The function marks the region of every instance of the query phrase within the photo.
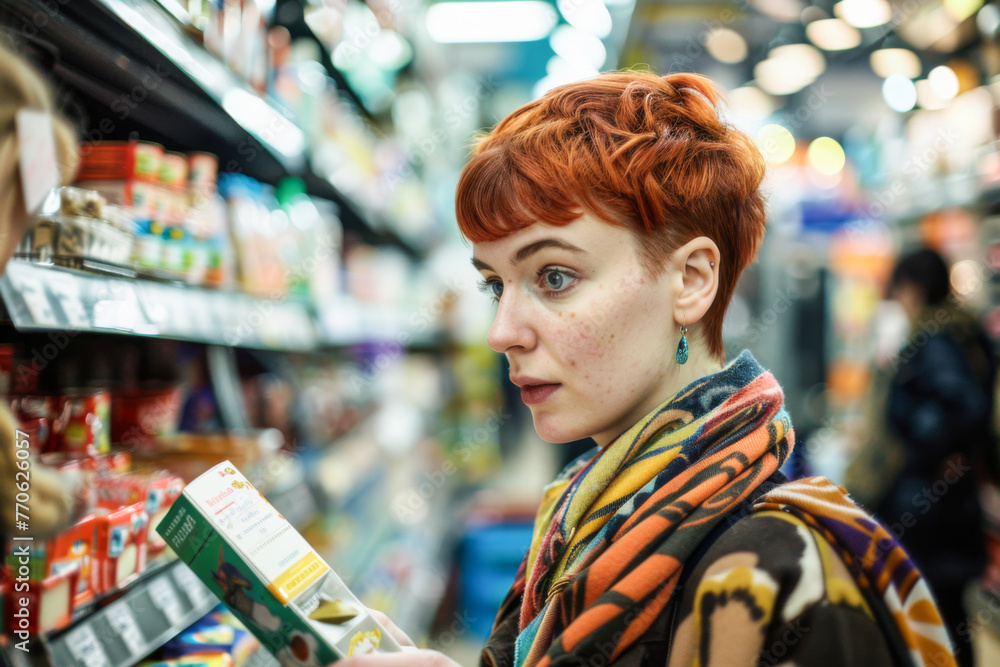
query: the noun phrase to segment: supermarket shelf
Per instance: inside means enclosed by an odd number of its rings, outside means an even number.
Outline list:
[[[300,302],[268,300],[230,291],[216,291],[173,283],[121,279],[51,266],[13,261],[0,279],[0,295],[17,330],[56,330],[153,336],[237,347],[298,351],[314,350],[319,342],[313,318],[308,307]]]
[[[317,311],[302,301],[265,299],[233,291],[213,290],[171,282],[136,280],[23,261],[11,261],[0,279],[0,297],[15,328],[21,331],[68,331],[148,336],[242,348],[302,352],[374,342],[402,348],[441,348],[445,339],[439,328],[418,317],[419,312],[387,306],[362,305],[347,296]]]
[[[183,562],[175,560],[154,568],[130,586],[122,597],[83,616],[66,629],[39,639],[41,651],[47,658],[47,663],[64,667],[126,667],[133,665],[214,608],[220,601]],[[7,650],[17,665],[26,658],[15,655],[22,652]]]
[[[297,171],[305,165],[306,138],[304,133],[276,104],[260,95],[252,89],[215,56],[193,43],[174,19],[158,5],[147,0],[94,0],[101,6],[131,28],[168,58],[218,104],[290,171]]]
[[[274,100],[260,95],[217,58],[189,36],[164,7],[150,0],[93,0],[54,4],[41,0],[5,0],[0,5],[0,36],[7,36],[74,95],[72,118],[87,117],[85,141],[141,139],[164,144],[174,151],[210,151],[218,156],[221,171],[238,171],[271,185],[290,175],[304,178],[310,193],[338,202],[345,230],[365,243],[397,245],[413,256],[417,251],[362,209],[328,181],[310,170],[308,139],[293,117]]]

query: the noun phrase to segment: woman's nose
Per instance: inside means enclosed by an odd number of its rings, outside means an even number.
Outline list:
[[[535,343],[535,334],[529,320],[530,304],[524,302],[524,297],[518,298],[513,288],[508,288],[500,299],[493,322],[487,334],[487,344],[495,351],[499,353],[505,353],[515,348],[531,349]]]

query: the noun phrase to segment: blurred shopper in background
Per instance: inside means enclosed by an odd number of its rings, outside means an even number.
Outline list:
[[[909,334],[897,357],[888,366],[888,379],[884,397],[884,422],[878,414],[872,420],[884,424],[876,429],[900,454],[870,478],[882,482],[859,493],[858,499],[874,509],[876,516],[895,532],[929,582],[956,645],[959,664],[973,666],[972,644],[962,600],[966,585],[982,573],[986,563],[981,510],[978,499],[978,478],[993,455],[992,409],[996,366],[990,343],[974,315],[962,308],[951,291],[948,268],[943,258],[932,250],[922,249],[901,257],[890,280],[890,295],[906,313],[911,325]]]
[[[55,144],[61,183],[71,182],[78,164],[77,138],[69,124],[55,114],[51,95],[43,79],[19,56],[0,45],[0,274],[14,255],[18,244],[32,222],[32,217],[25,205],[21,178],[20,153],[16,120],[17,113],[24,108],[52,114]],[[39,538],[47,536],[68,525],[73,510],[76,484],[65,476],[58,476],[48,468],[33,462],[30,469],[30,496],[29,507],[31,535]],[[18,471],[15,435],[17,424],[7,405],[0,405],[0,527],[7,537],[15,527],[15,496],[18,492],[15,476]]]
[[[756,255],[765,230],[764,161],[754,141],[719,119],[717,86],[700,75],[617,72],[559,87],[515,111],[478,142],[457,186],[457,216],[462,233],[473,243],[473,262],[498,306],[487,343],[505,356],[541,439],[562,444],[590,436],[598,446],[571,464],[546,488],[530,545],[480,658],[486,666],[569,664],[632,666],[695,665],[954,665],[954,658],[926,584],[901,546],[836,486],[822,477],[790,482],[779,473],[795,442],[781,387],[747,350],[727,364],[720,330],[739,277]],[[456,664],[438,652],[422,652],[349,658],[342,667]]]

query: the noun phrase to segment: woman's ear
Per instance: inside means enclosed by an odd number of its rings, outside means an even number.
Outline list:
[[[670,260],[675,279],[674,319],[679,326],[686,322],[688,326],[695,324],[703,318],[714,302],[718,289],[721,266],[721,256],[715,241],[702,235],[690,241],[673,253]]]

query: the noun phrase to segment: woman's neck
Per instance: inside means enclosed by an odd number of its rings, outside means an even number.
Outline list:
[[[676,364],[672,365],[673,372],[664,377],[657,390],[650,393],[646,400],[635,409],[628,422],[611,432],[593,435],[592,438],[599,447],[604,448],[640,420],[644,416],[690,384],[708,375],[716,373],[724,368],[724,363],[710,355],[705,348],[691,346],[688,363],[682,365]]]

